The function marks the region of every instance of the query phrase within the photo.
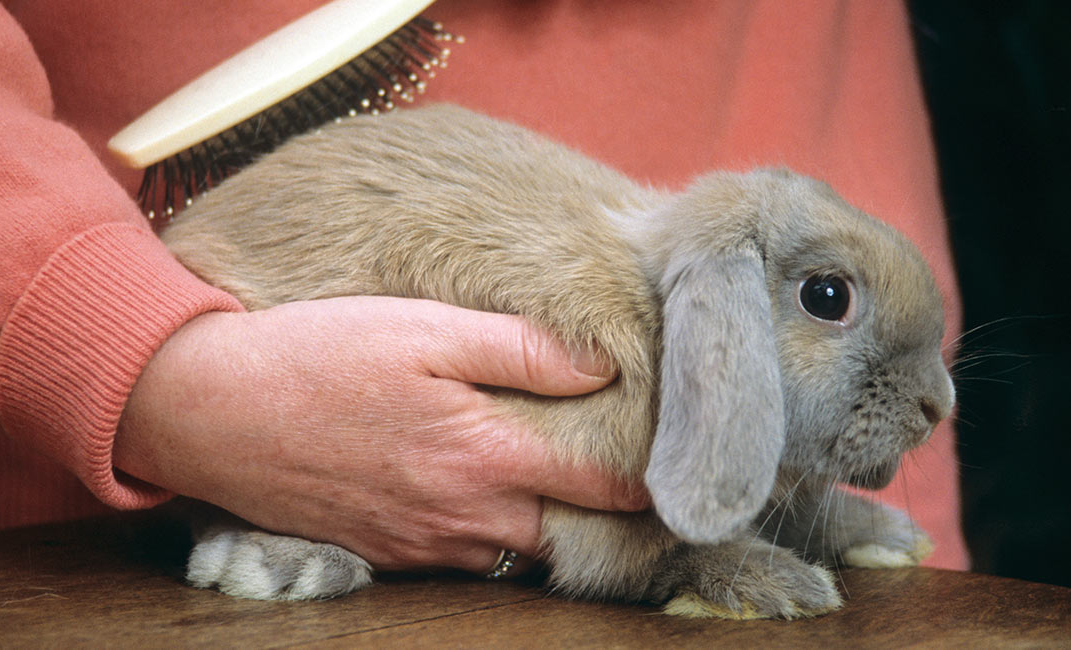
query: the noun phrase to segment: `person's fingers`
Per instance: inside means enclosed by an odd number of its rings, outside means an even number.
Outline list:
[[[511,482],[516,487],[533,493],[591,509],[634,512],[648,509],[651,505],[650,495],[642,482],[628,480],[590,462],[573,463],[552,452],[546,443],[536,438],[526,437],[516,441],[515,461],[521,464],[513,467]]]
[[[417,563],[432,566],[447,566],[483,575],[492,570],[502,549],[515,552],[519,559],[509,571],[509,575],[518,575],[533,563],[531,558],[538,557],[540,550],[543,499],[531,492],[509,491],[487,495],[486,508],[478,516],[479,521],[471,524],[464,535],[454,537],[443,545],[434,549],[426,549],[430,555]],[[387,569],[409,568],[411,564],[404,556],[380,563],[376,568]]]
[[[555,459],[544,463],[543,471],[526,472],[527,480],[520,480],[527,494],[516,498],[511,505],[500,510],[486,538],[493,543],[489,546],[473,547],[460,567],[480,575],[488,573],[493,567],[502,549],[515,551],[519,557],[507,575],[516,576],[525,572],[541,552],[542,495],[584,507],[604,510],[639,511],[650,507],[650,498],[645,488],[622,479],[589,464],[579,468]]]
[[[615,377],[617,372],[611,361],[597,351],[586,349],[570,349],[547,332],[518,316],[483,312],[444,306],[435,317],[436,332],[430,334],[438,344],[439,354],[426,356],[427,370],[436,376],[470,383],[512,388],[549,396],[563,396],[587,393],[603,387]]]
[[[563,466],[532,477],[530,487],[535,493],[583,507],[602,510],[635,512],[651,508],[651,498],[645,486],[640,482],[630,481],[589,464],[583,466],[571,467]]]

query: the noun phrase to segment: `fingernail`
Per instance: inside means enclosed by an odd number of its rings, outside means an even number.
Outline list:
[[[594,351],[588,345],[580,348],[571,348],[571,365],[578,372],[586,375],[605,379],[614,377],[617,373],[616,367],[608,357],[600,351]]]

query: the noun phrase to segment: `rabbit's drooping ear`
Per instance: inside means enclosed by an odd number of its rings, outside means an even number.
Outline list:
[[[660,517],[675,534],[692,543],[715,543],[745,527],[763,506],[771,493],[785,437],[780,373],[763,264],[757,250],[718,254],[706,253],[670,264],[662,284],[665,298],[660,417],[645,479]]]

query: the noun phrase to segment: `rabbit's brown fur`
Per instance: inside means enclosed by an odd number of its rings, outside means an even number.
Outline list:
[[[784,171],[710,174],[678,196],[647,189],[596,163],[519,128],[444,105],[383,116],[354,118],[294,140],[195,202],[164,232],[164,239],[181,261],[204,279],[233,293],[251,310],[295,300],[362,294],[428,298],[474,309],[522,314],[574,345],[597,344],[620,368],[620,379],[596,394],[562,400],[497,390],[501,408],[532,423],[569,459],[592,459],[632,479],[645,476],[660,515],[593,512],[553,501],[545,507],[543,532],[554,585],[575,595],[665,600],[684,593],[675,610],[697,598],[729,614],[791,617],[826,611],[841,603],[828,573],[782,550],[766,569],[757,530],[759,512],[784,512],[790,501],[808,504],[784,532],[794,540],[832,500],[818,497],[834,479],[873,487],[889,480],[901,453],[921,442],[952,406],[952,391],[938,351],[943,325],[940,298],[921,256],[899,233],[847,205],[825,185]],[[797,549],[811,558],[837,562],[859,545],[885,545],[914,562],[926,536],[892,514],[866,531],[853,530],[825,548]],[[800,310],[799,283],[817,273],[846,277],[854,290],[850,323],[822,323]],[[860,520],[886,512],[839,492]]]

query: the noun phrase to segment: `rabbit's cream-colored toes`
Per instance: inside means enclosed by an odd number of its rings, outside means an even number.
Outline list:
[[[916,566],[932,552],[934,548],[933,544],[926,534],[915,535],[915,545],[909,550],[896,549],[877,543],[869,543],[851,547],[845,550],[842,555],[844,564],[851,567],[877,569],[900,568]]]
[[[735,611],[727,606],[714,603],[693,592],[682,592],[667,603],[663,609],[665,614],[690,618],[718,618],[730,620],[749,620],[765,618],[748,605],[743,605],[739,611]]]
[[[694,592],[686,591],[679,594],[664,605],[663,612],[668,615],[690,618],[718,618],[728,620],[753,620],[777,617],[791,619],[815,617],[835,610],[840,607],[840,600],[816,607],[802,607],[796,603],[789,603],[787,607],[779,612],[761,612],[750,602],[741,602],[738,609],[734,609],[724,604],[720,604],[706,599]]]
[[[866,544],[847,549],[843,554],[843,558],[846,565],[852,567],[880,569],[885,568],[899,568],[913,566],[918,563],[906,552],[892,549],[876,544]]]

